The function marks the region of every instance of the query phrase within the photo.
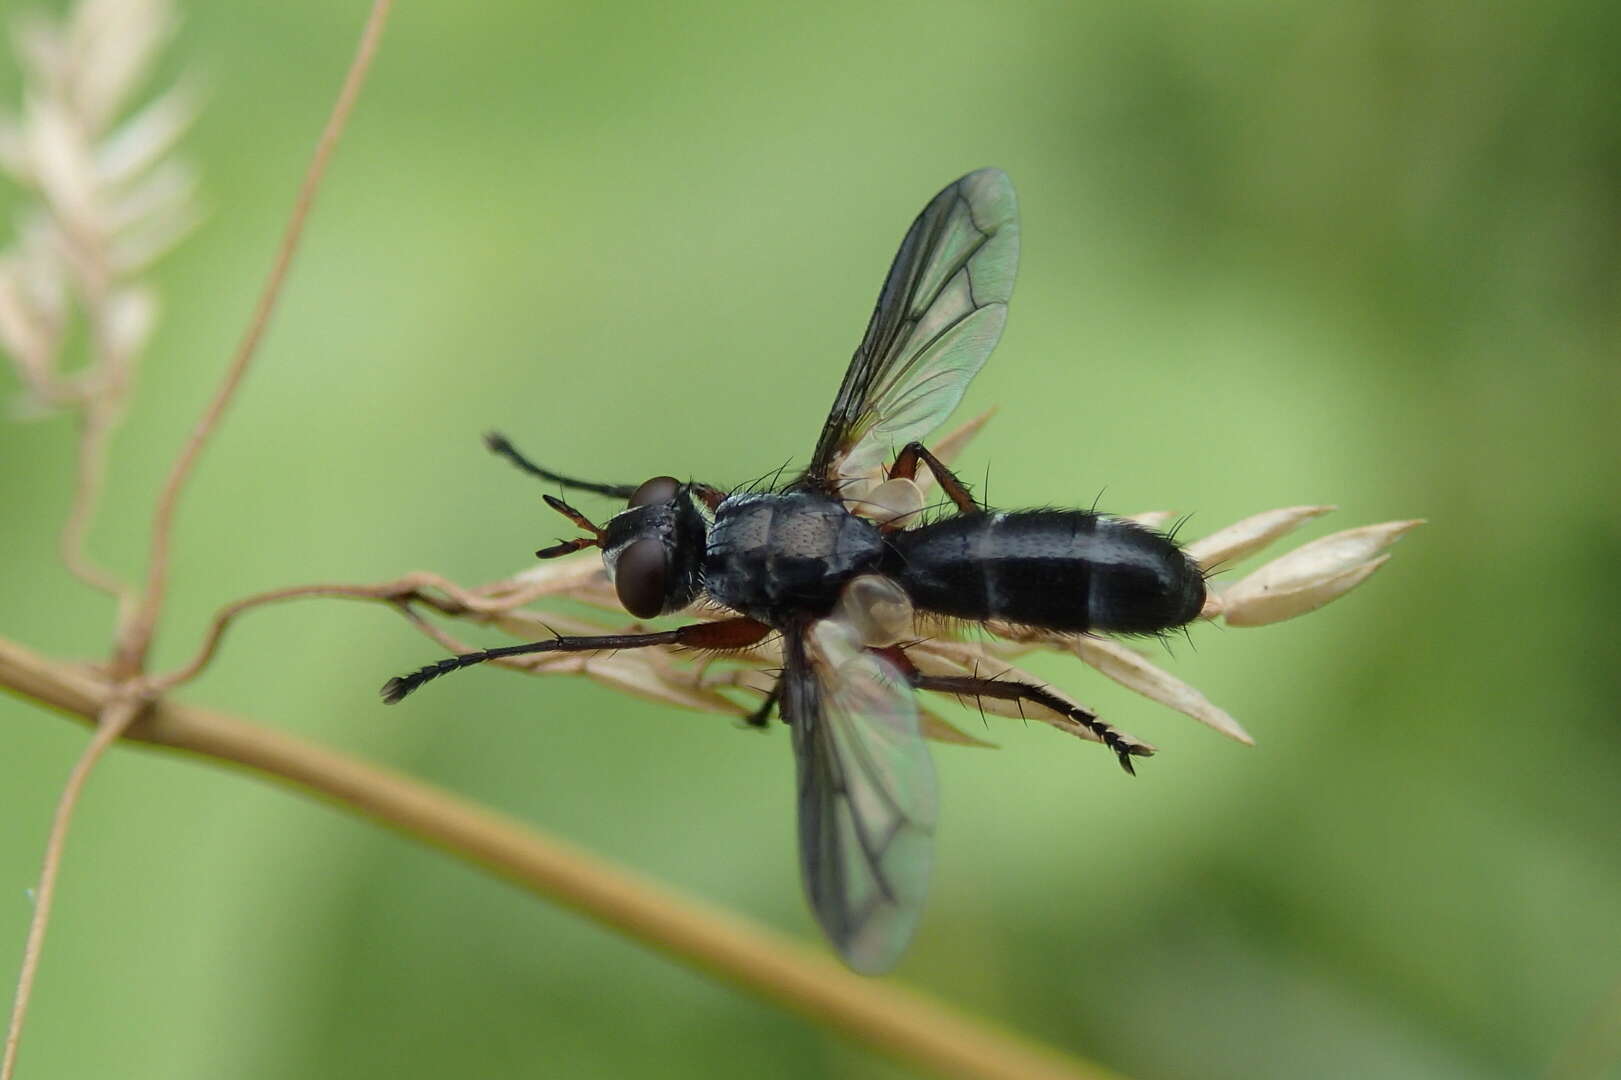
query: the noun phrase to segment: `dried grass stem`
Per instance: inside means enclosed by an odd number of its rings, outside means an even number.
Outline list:
[[[34,896],[35,905],[28,932],[0,1068],[0,1080],[13,1080],[21,1035],[42,953],[68,830],[81,793],[92,770],[108,748],[126,732],[139,713],[139,702],[126,694],[110,692],[94,715],[97,721],[96,733],[81,755],[63,786],[54,815]]]
[[[129,677],[142,669],[162,607],[169,569],[172,526],[180,495],[201,453],[236,394],[257,352],[284,284],[329,161],[344,130],[374,57],[394,0],[375,0],[361,35],[358,47],[305,175],[273,263],[246,330],[214,396],[183,447],[161,491],[154,516],[147,575],[140,601],[121,629],[114,659],[114,671]]]
[[[724,912],[714,911],[518,823],[400,774],[225,715],[159,699],[138,716],[127,737],[246,768],[412,835],[691,965],[906,1062],[944,1076],[988,1080],[1108,1080],[1115,1074],[1023,1041],[895,984],[856,976],[823,955]],[[48,660],[0,637],[0,685],[79,717],[101,716],[116,699],[116,685],[90,671]],[[104,720],[96,741],[109,744],[117,733]],[[74,774],[80,783],[89,765],[83,760]]]

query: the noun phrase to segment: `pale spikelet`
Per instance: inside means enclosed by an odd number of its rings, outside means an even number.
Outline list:
[[[1254,740],[1230,714],[1214,705],[1197,690],[1148,661],[1144,656],[1114,640],[1092,636],[1081,636],[1071,639],[1071,647],[1078,657],[1102,673],[1131,690],[1182,713],[1241,743],[1253,746]]]
[[[1160,511],[1149,511],[1126,515],[1127,519],[1149,528],[1163,531],[1177,519],[1176,511],[1166,510]]]
[[[24,412],[40,412],[73,400],[69,387],[55,377],[59,346],[66,329],[68,284],[67,273],[55,234],[41,219],[25,223],[14,249],[0,254],[0,347],[13,358],[21,380],[30,391]]]
[[[1069,654],[1134,692],[1185,715],[1240,743],[1253,744],[1253,738],[1231,714],[1127,644],[1104,636],[1052,634],[1004,624],[965,624],[949,622],[920,624],[906,646],[908,659],[926,675],[965,675],[1037,683],[1041,680],[1013,665],[1015,658],[1041,649]],[[722,656],[703,656],[657,648],[601,655],[552,653],[502,662],[530,673],[579,674],[642,698],[696,710],[741,716],[750,713],[769,690],[782,661],[775,636],[747,650]],[[1383,551],[1420,521],[1398,521],[1347,530],[1308,543],[1269,562],[1222,591],[1209,580],[1203,617],[1243,628],[1275,622],[1315,610],[1360,584],[1390,557]],[[530,640],[548,631],[575,634],[627,633],[644,627],[628,625],[597,553],[585,551],[541,564],[505,580],[457,595],[469,616]],[[1186,552],[1207,571],[1225,568],[1264,551],[1300,526],[1333,510],[1329,505],[1301,505],[1256,514],[1185,545]],[[914,481],[888,481],[878,472],[852,485],[846,501],[854,510],[876,519],[917,512],[934,480],[925,468]],[[1035,703],[973,698],[965,702],[985,715],[1039,720],[1086,741],[1100,742],[1096,732],[1062,713]],[[932,739],[965,745],[992,745],[943,720],[923,700],[922,729]],[[600,619],[520,610],[525,604],[566,599],[605,613]],[[956,455],[985,422],[988,412],[938,442],[943,460]],[[1151,528],[1168,528],[1176,515],[1168,510],[1134,514],[1130,519]],[[1148,753],[1154,747],[1121,731],[1120,742]],[[700,608],[697,618],[722,618],[727,612]],[[1061,691],[1048,687],[1060,702],[1081,708]]]
[[[996,411],[995,407],[988,409],[959,426],[932,445],[931,450],[940,461],[948,465],[952,464],[972,439],[976,437],[994,415]]]
[[[1236,562],[1263,549],[1309,520],[1335,510],[1334,506],[1300,506],[1271,511],[1251,516],[1187,545],[1186,552],[1207,571],[1215,570],[1229,563]]]
[[[606,654],[564,654],[554,670],[558,672],[578,672],[607,687],[624,691],[653,702],[702,711],[727,712],[735,709],[735,703],[716,690],[692,684],[672,675],[668,656],[640,657],[625,653]]]
[[[120,122],[175,24],[170,0],[82,0],[59,20],[35,12],[18,19],[12,29],[25,78],[21,110],[0,113],[0,169],[35,197],[23,210],[16,240],[0,254],[0,349],[12,358],[27,392],[20,411],[32,415],[67,406],[99,407],[103,418],[115,411],[155,323],[157,302],[139,275],[189,231],[199,219],[194,173],[169,155],[194,116],[194,97],[187,88],[170,88]],[[87,321],[88,357],[71,373],[63,354],[73,311]]]
[[[1318,609],[1362,583],[1391,557],[1380,553],[1423,520],[1385,522],[1339,532],[1307,544],[1251,573],[1223,593],[1224,619],[1231,626],[1258,626],[1284,620]]]
[[[919,710],[920,729],[926,738],[943,743],[989,749],[996,749],[996,744],[969,734],[948,722],[925,706],[920,705]]]

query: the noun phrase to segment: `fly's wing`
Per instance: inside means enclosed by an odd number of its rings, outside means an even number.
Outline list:
[[[983,169],[962,177],[935,196],[911,225],[890,268],[862,342],[856,351],[801,483],[838,495],[844,478],[860,476],[879,464],[893,450],[930,433],[952,410],[1000,338],[1018,262],[1017,204],[1009,178],[998,169]]]
[[[865,974],[879,974],[892,968],[917,928],[927,887],[937,813],[935,778],[910,687],[892,665],[862,648],[856,631],[834,618],[789,628],[784,635],[783,710],[792,728],[797,763],[800,858],[805,891],[819,923],[852,969]]]

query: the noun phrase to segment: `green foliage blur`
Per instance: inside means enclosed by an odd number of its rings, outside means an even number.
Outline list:
[[[185,659],[214,608],[245,593],[299,582],[383,580],[419,568],[475,583],[517,570],[559,529],[534,485],[484,453],[478,435],[496,427],[558,470],[632,483],[664,471],[732,485],[807,454],[901,232],[939,186],[982,164],[1007,169],[1021,196],[1024,260],[1007,334],[964,405],[1001,411],[960,467],[996,504],[1192,510],[1189,537],[1279,505],[1338,503],[1305,537],[1378,520],[1428,517],[1363,589],[1309,618],[1259,630],[1200,628],[1164,662],[1246,723],[1259,745],[1245,749],[1055,657],[1035,667],[1162,751],[1131,781],[1102,753],[1044,727],[991,718],[995,752],[937,746],[944,813],[930,910],[897,979],[1137,1078],[1614,1076],[1621,975],[1621,679],[1617,662],[1621,247],[1621,9],[1612,4],[1164,3],[707,5],[401,4],[258,365],[183,504],[160,667]],[[24,1078],[904,1076],[899,1068],[415,844],[271,786],[197,762],[126,749],[96,776],[74,834],[22,1062]],[[470,671],[385,711],[375,687],[439,652],[383,607],[312,600],[251,614],[186,698],[369,756],[503,810],[717,905],[814,940],[796,877],[789,741],[578,684]],[[92,552],[128,577],[142,568],[152,496],[240,334],[365,11],[363,3],[193,4],[167,63],[205,76],[209,101],[186,151],[202,170],[210,219],[159,271],[165,312],[115,457]],[[0,633],[59,656],[102,656],[113,613],[60,568],[53,545],[68,502],[74,430],[60,420],[0,425]],[[9,696],[0,700],[0,974],[16,971],[50,808],[85,732]]]

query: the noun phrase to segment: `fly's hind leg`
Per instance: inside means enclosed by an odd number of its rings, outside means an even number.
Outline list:
[[[890,478],[915,479],[919,463],[926,465],[943,491],[962,513],[976,513],[982,509],[967,488],[954,473],[919,442],[914,441],[908,444],[901,450],[888,474]]]
[[[1129,774],[1136,775],[1130,758],[1151,756],[1154,750],[1099,719],[1095,713],[1065,699],[1044,687],[1031,683],[974,676],[942,676],[925,674],[915,666],[898,646],[875,651],[894,664],[915,688],[951,694],[963,698],[987,698],[1020,702],[1028,701],[1053,711],[1077,723],[1094,735],[1115,754],[1122,768]]]
[[[948,693],[963,697],[981,697],[1022,702],[1029,701],[1052,710],[1076,722],[1098,737],[1116,756],[1121,766],[1128,774],[1136,775],[1131,760],[1133,756],[1149,757],[1154,752],[1148,747],[1134,741],[1084,708],[1067,701],[1043,687],[1029,683],[970,676],[936,676],[920,675],[914,683],[917,688]]]

